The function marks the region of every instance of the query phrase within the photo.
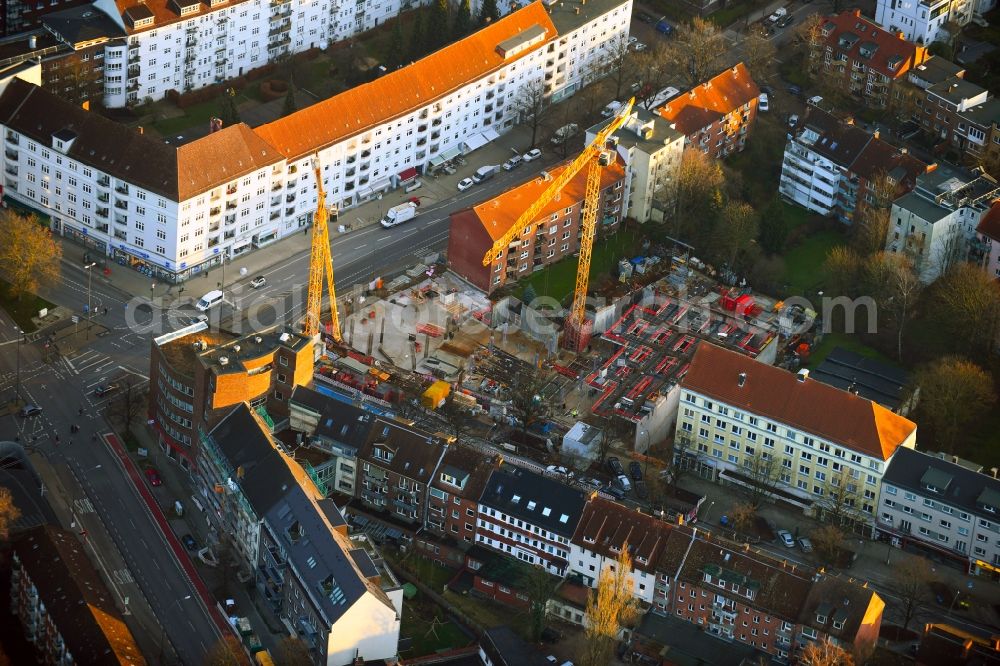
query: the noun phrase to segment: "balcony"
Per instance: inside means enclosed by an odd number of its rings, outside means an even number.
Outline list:
[[[224,233],[224,234],[223,238],[227,240],[234,238],[236,234],[235,230],[229,230]]]
[[[129,66],[136,65],[140,64],[141,60],[138,50],[130,51],[128,56],[127,63]]]
[[[220,242],[220,239],[217,235],[216,237],[210,238],[207,243],[207,247],[209,248],[217,246]]]
[[[274,221],[280,217],[280,211],[272,211],[269,217],[270,221]]]
[[[210,216],[216,216],[220,214],[221,212],[221,208],[220,206],[216,206],[210,209]]]
[[[5,168],[5,172],[9,175],[13,176],[17,176],[18,174],[18,170],[16,166],[11,165],[7,165]]]
[[[208,228],[209,233],[212,233],[220,231],[221,227],[221,223],[216,223],[212,225]]]
[[[116,213],[114,217],[114,222],[119,225],[126,226],[128,225],[128,220],[127,216],[121,215]]]
[[[284,186],[283,183],[279,182],[275,182],[272,186],[271,191],[274,192],[280,191]]]
[[[9,150],[5,150],[5,157],[8,159],[13,160],[17,160],[18,158],[18,152],[16,151]]]
[[[98,224],[94,227],[98,231],[106,234],[109,233],[109,225],[107,224]]]
[[[296,195],[297,194],[293,193],[286,196],[286,203],[292,203],[295,201]]]
[[[295,212],[295,208],[293,207],[288,207],[290,208],[286,208],[285,215],[289,217],[291,217]]]
[[[8,144],[15,146],[19,146],[19,140],[17,135],[10,132],[9,131],[6,135],[5,139]]]
[[[138,80],[135,80],[125,88],[129,91],[138,91],[140,87]]]
[[[133,79],[138,77],[141,73],[141,69],[139,65],[133,65],[128,68],[128,72],[127,77],[129,79]]]
[[[127,195],[129,194],[129,190],[128,186],[124,184],[120,184],[115,187],[115,191],[120,194]]]
[[[227,201],[225,205],[226,210],[236,210],[238,207],[238,203],[234,200],[230,200],[232,201]]]
[[[127,241],[127,232],[119,230],[115,230],[114,234],[114,238],[118,240]]]
[[[108,218],[109,214],[109,208],[105,207],[104,208],[98,207],[96,210],[96,216],[103,218]]]
[[[196,58],[194,54],[189,52],[185,57],[184,61],[185,65],[188,65],[193,63],[194,62]]]
[[[110,187],[110,178],[107,176],[102,176],[98,178],[96,182],[99,187],[106,188]]]
[[[197,38],[192,37],[185,40],[185,48],[192,49],[196,47],[198,42]]]
[[[114,204],[115,208],[122,210],[128,210],[128,202],[122,200],[116,199]]]
[[[110,199],[110,195],[105,192],[100,192],[97,196],[98,201],[105,203],[109,203]]]
[[[228,225],[234,224],[236,220],[236,214],[227,214],[224,219],[225,224]]]

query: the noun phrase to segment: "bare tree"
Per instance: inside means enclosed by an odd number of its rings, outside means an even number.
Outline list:
[[[698,85],[717,74],[723,69],[725,61],[726,45],[721,31],[712,23],[697,17],[690,23],[679,25],[673,38],[669,43],[664,53],[667,62],[681,78],[684,85],[690,88]]]
[[[519,93],[513,101],[513,108],[518,115],[518,123],[527,124],[531,129],[531,144],[529,148],[536,146],[538,132],[551,106],[545,84],[543,79],[538,78],[523,85]]]
[[[579,661],[585,666],[605,666],[613,661],[614,647],[622,628],[632,623],[637,615],[637,603],[633,595],[632,564],[627,543],[622,546],[619,556],[614,565],[605,566],[600,573],[596,590],[591,591],[586,605],[585,642]]]
[[[644,51],[636,53],[633,57],[634,69],[640,88],[636,94],[636,102],[646,109],[657,92],[670,84],[675,72],[670,68],[668,54],[669,47],[668,43],[662,40],[657,40],[654,44]]]
[[[803,651],[799,662],[805,666],[854,666],[854,659],[851,653],[834,644],[828,638],[820,641],[810,641]]]
[[[684,150],[680,167],[678,171],[675,193],[676,208],[672,235],[693,245],[700,250],[700,246],[706,245],[716,219],[722,207],[722,188],[725,183],[725,177],[720,164],[695,147],[689,147]]]
[[[741,493],[745,498],[746,502],[756,510],[773,494],[779,482],[781,467],[777,458],[765,452],[759,450],[744,459],[744,463],[739,472],[747,481],[740,487]]]
[[[124,433],[130,433],[131,427],[135,419],[146,405],[145,396],[145,382],[134,375],[128,374],[117,381],[119,388],[117,395],[109,402],[107,409],[110,416],[118,420],[122,427]]]
[[[220,639],[209,651],[206,655],[204,663],[205,666],[242,666],[245,661],[245,654],[239,640],[230,633]]]
[[[548,603],[555,593],[560,579],[552,575],[541,566],[533,566],[529,572],[522,578],[522,584],[530,602],[529,608],[531,637],[534,642],[539,642],[546,627]]]
[[[1000,330],[1000,284],[977,267],[963,263],[954,267],[932,284],[928,291],[927,309],[933,320],[954,342],[953,349],[985,362],[992,357]]]
[[[753,527],[757,516],[757,508],[752,505],[748,502],[739,502],[731,507],[729,511],[729,516],[733,523],[737,535],[748,535]]]
[[[627,34],[622,33],[605,43],[603,48],[604,56],[601,60],[607,73],[607,77],[614,87],[614,99],[620,99],[622,94],[635,77],[636,69]]]
[[[542,418],[548,413],[548,406],[541,395],[544,382],[533,368],[530,372],[519,372],[514,378],[509,390],[513,413],[520,423],[522,432],[526,434],[530,425]]]
[[[811,78],[818,74],[822,65],[824,56],[822,26],[824,19],[820,14],[811,14],[805,18],[796,31],[797,39],[802,43],[804,61],[808,72]]]
[[[924,288],[914,270],[912,261],[904,255],[881,252],[868,257],[864,265],[865,281],[870,291],[877,299],[880,312],[886,312],[890,315],[896,335],[896,344],[897,358],[902,360],[903,333]]]
[[[848,468],[844,468],[838,473],[833,473],[823,488],[823,494],[816,502],[816,506],[821,513],[821,519],[841,528],[847,528],[852,531],[865,530],[867,522],[861,506],[863,498],[862,491],[858,479],[853,478]]]
[[[759,81],[765,78],[767,69],[773,65],[777,51],[773,41],[766,36],[757,31],[753,31],[744,38],[742,46],[743,59],[754,78]]]
[[[286,636],[279,641],[278,650],[278,662],[284,666],[311,666],[315,663],[310,653],[307,645],[300,638],[293,636]]]
[[[837,557],[845,538],[843,531],[838,526],[831,524],[826,524],[810,532],[813,544],[818,554],[827,561],[834,561]]]
[[[948,452],[953,451],[958,437],[972,420],[985,413],[996,400],[992,377],[975,363],[953,356],[940,359],[920,369],[915,377],[915,386],[919,387],[918,422],[931,428],[936,443]]]
[[[746,267],[746,261],[738,262],[738,258],[744,255],[758,235],[758,215],[751,204],[735,201],[729,201],[722,209],[719,222],[715,231],[711,254],[725,264],[734,274]]]
[[[7,540],[11,526],[21,517],[21,510],[14,504],[13,496],[9,488],[5,487],[0,487],[0,542]]]
[[[909,556],[896,563],[891,572],[892,581],[891,586],[899,598],[900,608],[903,618],[903,628],[907,629],[920,606],[931,601],[931,584],[936,578],[928,560],[922,557]]]

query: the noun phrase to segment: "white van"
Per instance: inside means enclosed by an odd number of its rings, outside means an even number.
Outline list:
[[[223,292],[220,290],[213,290],[204,295],[196,304],[195,307],[199,310],[204,312],[215,306],[221,304],[223,299]]]

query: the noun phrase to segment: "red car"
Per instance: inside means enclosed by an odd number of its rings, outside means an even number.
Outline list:
[[[147,468],[144,473],[150,485],[154,487],[162,486],[162,480],[159,475],[157,471],[153,468]]]

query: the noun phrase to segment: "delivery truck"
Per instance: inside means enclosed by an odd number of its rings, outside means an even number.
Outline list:
[[[406,222],[412,219],[416,216],[417,206],[414,202],[407,202],[390,208],[380,222],[381,226],[385,228],[390,228]]]

